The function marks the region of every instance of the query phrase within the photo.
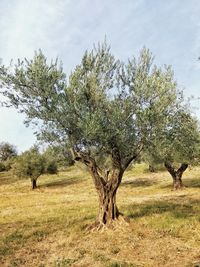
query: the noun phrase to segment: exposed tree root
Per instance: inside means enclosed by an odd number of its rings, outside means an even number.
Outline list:
[[[117,218],[117,219],[109,221],[109,222],[105,224],[101,222],[97,221],[91,224],[86,227],[86,231],[90,232],[101,231],[101,232],[108,229],[112,229],[114,230],[120,227],[126,227],[128,226],[130,222],[129,218],[125,217],[121,215]]]

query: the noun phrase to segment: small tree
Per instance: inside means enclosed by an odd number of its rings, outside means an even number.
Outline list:
[[[192,117],[187,107],[178,106],[176,111],[173,115],[168,118],[168,122],[165,128],[162,129],[162,133],[155,137],[151,142],[153,142],[149,146],[146,154],[150,160],[159,163],[164,163],[165,167],[172,177],[173,181],[173,187],[175,190],[183,187],[182,176],[184,172],[188,167],[189,164],[193,164],[197,163],[200,157],[200,135],[197,120]]]
[[[179,189],[183,187],[182,176],[184,172],[187,168],[189,164],[195,164],[200,157],[199,150],[200,139],[200,135],[197,122],[190,114],[187,110],[181,111],[180,109],[176,114],[176,116],[172,118],[171,127],[167,132],[167,138],[165,144],[165,160],[164,164],[166,168],[172,177],[173,179],[173,185],[174,189]],[[180,163],[176,170],[176,167],[172,163]]]
[[[33,189],[37,188],[37,180],[40,175],[44,173],[45,169],[45,161],[44,157],[40,154],[38,148],[36,147],[34,147],[27,151],[26,151],[19,156],[17,157],[12,169],[13,169],[13,173],[20,178],[27,177],[31,179],[32,186],[32,190]]]
[[[15,146],[7,142],[1,142],[0,145],[0,171],[6,171],[10,170],[13,163],[17,155],[17,150]]]
[[[141,152],[155,134],[157,127],[163,128],[166,122],[166,118],[172,113],[177,102],[177,95],[176,84],[173,79],[173,74],[170,67],[159,68],[152,65],[153,59],[149,50],[144,48],[137,59],[134,57],[125,64],[115,59],[108,46],[104,43],[91,51],[85,53],[80,64],[74,69],[68,81],[57,61],[47,64],[47,60],[41,51],[35,54],[34,60],[19,61],[13,72],[5,68],[1,75],[2,84],[7,88],[4,92],[11,104],[27,115],[27,123],[32,122],[40,126],[37,135],[46,141],[58,143],[66,147],[70,147],[75,160],[81,162],[86,165],[92,177],[99,199],[99,211],[96,222],[98,225],[107,224],[118,218],[119,212],[116,202],[116,194],[124,173],[131,162],[137,159]],[[110,169],[107,171],[107,163],[99,166],[97,160],[101,154],[110,161]]]

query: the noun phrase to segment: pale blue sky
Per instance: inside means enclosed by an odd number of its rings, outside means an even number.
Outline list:
[[[145,45],[149,48],[155,56],[155,60],[157,64],[169,64],[173,67],[175,75],[180,87],[183,88],[186,96],[193,95],[200,98],[200,62],[197,60],[200,55],[200,0],[103,0],[0,0],[0,57],[6,65],[10,60],[25,57],[31,58],[35,50],[41,48],[48,58],[52,58],[58,56],[63,62],[66,72],[69,73],[80,60],[83,53],[86,49],[92,48],[93,44],[103,40],[106,34],[108,41],[111,45],[113,53],[118,57],[125,60],[133,55],[137,55],[139,50]],[[35,140],[32,128],[26,128],[23,124],[23,116],[11,109],[0,108],[0,141],[7,141],[17,145],[18,149],[21,151],[30,147]],[[200,106],[200,100],[193,101],[193,105],[197,107]],[[196,114],[200,119],[200,110],[196,109]]]

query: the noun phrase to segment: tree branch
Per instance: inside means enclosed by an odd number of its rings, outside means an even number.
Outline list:
[[[177,171],[177,175],[182,175],[184,171],[188,168],[188,164],[184,163],[182,163],[180,167]]]
[[[88,155],[82,152],[77,152],[72,146],[71,151],[75,161],[81,162],[86,165],[89,169],[93,178],[94,183],[97,190],[102,189],[106,184],[106,182],[104,178],[100,175],[99,175],[98,171],[98,167],[96,163],[95,159],[92,158]]]
[[[176,176],[176,172],[174,168],[169,162],[165,162],[164,164],[169,173],[173,176],[171,177],[175,177]]]

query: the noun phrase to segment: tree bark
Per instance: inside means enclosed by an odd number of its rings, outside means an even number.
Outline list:
[[[31,180],[32,182],[32,188],[33,190],[37,188],[37,180],[33,179]]]
[[[119,212],[116,203],[116,196],[117,190],[114,191],[114,192],[111,190],[104,190],[104,192],[102,193],[98,193],[99,195],[99,211],[98,216],[96,220],[99,224],[108,224],[112,222],[114,220],[118,218],[119,214]]]
[[[117,191],[122,179],[123,174],[123,170],[116,170],[116,169],[112,171],[112,173],[110,179],[104,183],[103,183],[101,187],[96,187],[97,192],[99,197],[99,210],[98,215],[96,221],[97,224],[104,225],[108,225],[112,223],[112,221],[118,219],[119,215],[120,215],[116,202],[116,197]],[[92,177],[94,174],[93,172]]]
[[[188,165],[189,164],[182,163],[179,169],[175,170],[175,168],[169,163],[165,162],[165,166],[168,171],[172,177],[173,181],[173,186],[174,190],[176,190],[180,189],[184,187],[182,180],[182,176],[184,171],[187,169]]]

